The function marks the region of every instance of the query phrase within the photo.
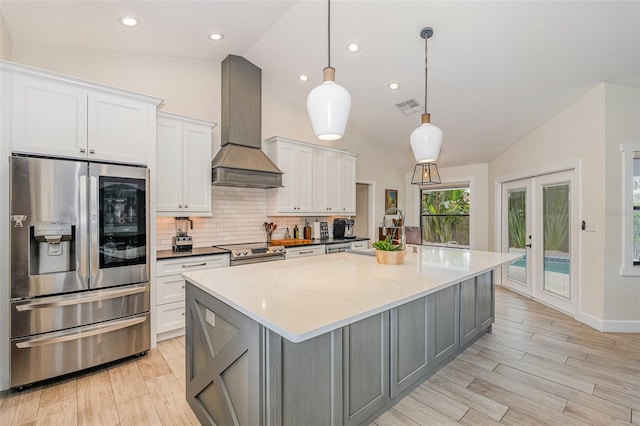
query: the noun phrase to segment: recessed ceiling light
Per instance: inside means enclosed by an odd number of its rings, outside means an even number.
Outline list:
[[[224,35],[219,33],[213,33],[209,35],[209,38],[214,41],[218,41],[223,39],[224,37]]]
[[[140,24],[140,23],[136,18],[130,17],[124,17],[120,18],[120,23],[123,25],[130,27],[136,26]]]
[[[351,43],[349,44],[348,44],[347,48],[350,52],[355,53],[359,52],[360,48],[360,45],[357,43]]]
[[[390,82],[387,87],[391,90],[398,90],[400,88],[400,84],[396,82]]]
[[[307,82],[309,79],[309,77],[308,76],[304,74],[300,74],[299,76],[298,74],[298,79],[303,82]]]

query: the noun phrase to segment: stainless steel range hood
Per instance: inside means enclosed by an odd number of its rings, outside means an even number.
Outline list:
[[[212,185],[223,186],[261,188],[282,187],[282,173],[261,149],[261,69],[242,57],[229,54],[222,63],[221,74],[221,97],[222,101],[221,122],[221,148],[212,162]]]

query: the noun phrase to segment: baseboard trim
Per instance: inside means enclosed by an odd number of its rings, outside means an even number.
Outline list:
[[[583,312],[580,315],[579,321],[599,331],[604,332],[633,333],[640,333],[640,321],[616,320],[604,320]]]

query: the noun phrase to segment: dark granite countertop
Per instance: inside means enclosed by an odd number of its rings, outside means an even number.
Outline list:
[[[332,238],[324,239],[316,239],[312,240],[312,243],[308,244],[296,244],[289,247],[300,247],[318,245],[329,245],[334,244],[349,243],[357,241],[366,241],[370,238],[360,237],[356,237],[354,238],[346,238],[336,239]]]
[[[158,250],[156,254],[158,260],[165,259],[170,259],[187,257],[198,256],[210,255],[223,254],[229,254],[229,250],[222,249],[217,247],[196,247],[190,251],[176,252],[172,250]]]
[[[194,248],[190,251],[179,252],[175,252],[171,250],[158,250],[156,254],[158,260],[167,259],[171,259],[188,257],[221,254],[229,254],[229,250],[223,249],[213,246],[211,247],[200,247]],[[319,239],[313,240],[313,242],[309,244],[297,244],[292,247],[300,247],[318,245],[328,245],[333,244],[348,243],[356,241],[364,241],[369,240],[369,238],[359,237],[347,239],[346,238],[338,239],[329,238],[327,239]]]

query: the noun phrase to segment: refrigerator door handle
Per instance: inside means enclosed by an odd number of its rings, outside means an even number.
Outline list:
[[[16,343],[16,347],[20,348],[20,349],[53,344],[76,340],[96,335],[110,332],[129,327],[146,321],[146,316],[139,317],[115,321],[111,321],[107,323],[103,323],[97,326],[84,329],[87,331],[75,332],[69,332],[57,333],[57,335],[52,337],[46,336],[32,338],[22,342]]]
[[[17,305],[15,309],[18,311],[31,311],[43,308],[69,306],[111,299],[143,293],[147,290],[146,284],[138,287],[103,291],[81,297],[73,296],[66,296],[41,299],[27,304]]]
[[[100,247],[99,244],[98,216],[99,211],[98,206],[99,201],[98,180],[96,176],[89,176],[89,223],[90,252],[90,273],[91,283],[93,287],[98,269],[98,260]]]
[[[80,265],[79,272],[84,281],[85,285],[87,284],[89,276],[88,275],[88,250],[86,230],[88,229],[87,220],[87,176],[81,174],[79,184],[79,191],[80,189],[79,200],[80,213],[79,220],[79,230],[76,230],[76,238],[78,242],[80,253],[79,258]]]

